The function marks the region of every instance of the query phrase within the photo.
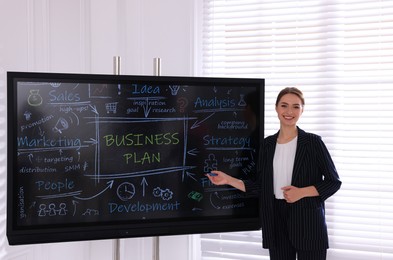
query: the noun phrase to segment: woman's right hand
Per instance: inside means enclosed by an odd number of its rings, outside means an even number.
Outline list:
[[[218,185],[224,185],[229,184],[229,179],[232,177],[227,174],[221,171],[213,170],[215,171],[211,171],[211,173],[206,174],[206,175],[213,184]]]
[[[219,171],[213,170],[215,171],[211,171],[211,173],[206,175],[213,184],[218,185],[229,185],[242,191],[245,192],[245,186],[243,181],[239,179],[233,177],[225,173],[226,172]]]

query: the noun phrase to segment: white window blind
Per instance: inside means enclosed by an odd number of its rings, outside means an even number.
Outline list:
[[[203,0],[202,32],[199,73],[205,76],[255,77],[266,78],[265,121],[265,134],[270,135],[278,130],[279,124],[274,108],[274,102],[279,90],[287,86],[297,86],[304,92],[306,100],[305,111],[298,125],[305,130],[321,135],[330,151],[343,183],[341,190],[326,202],[330,247],[327,258],[331,260],[393,259],[393,0],[332,0],[328,1],[250,0]],[[214,234],[204,234],[200,236],[201,260],[246,259],[269,259],[267,251],[261,249],[261,235],[259,231]]]

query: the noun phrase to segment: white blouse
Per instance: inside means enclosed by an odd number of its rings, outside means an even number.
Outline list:
[[[277,199],[284,199],[283,190],[282,192],[281,188],[286,186],[291,185],[293,170],[297,144],[297,137],[296,137],[288,143],[282,144],[277,143],[276,146],[273,162],[273,176],[274,194]]]

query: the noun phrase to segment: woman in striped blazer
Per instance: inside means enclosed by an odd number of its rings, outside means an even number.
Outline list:
[[[275,106],[280,123],[280,130],[275,134],[264,139],[259,150],[258,172],[258,181],[240,180],[221,171],[213,171],[214,175],[207,175],[213,184],[220,185],[230,185],[245,192],[257,194],[260,198],[260,213],[264,248],[268,248],[271,260],[302,260],[325,260],[328,246],[328,236],[325,218],[325,208],[324,201],[340,189],[341,183],[334,164],[328,151],[320,136],[305,132],[297,126],[297,122],[303,112],[305,103],[302,92],[296,88],[285,88],[278,95]]]

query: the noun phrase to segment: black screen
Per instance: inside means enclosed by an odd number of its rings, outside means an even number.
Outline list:
[[[8,178],[7,235],[10,244],[22,244],[148,236],[184,234],[259,229],[258,199],[227,186],[213,186],[205,175],[216,168],[241,179],[254,177],[259,140],[263,135],[263,117],[264,79],[244,79],[180,77],[131,76],[8,72]]]

